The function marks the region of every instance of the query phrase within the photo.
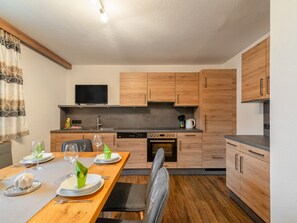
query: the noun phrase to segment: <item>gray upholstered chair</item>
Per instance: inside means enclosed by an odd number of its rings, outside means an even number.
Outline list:
[[[91,140],[87,139],[83,139],[81,140],[77,140],[67,141],[62,144],[62,146],[61,151],[64,152],[65,150],[66,145],[69,144],[73,144],[73,143],[77,144],[79,152],[93,152],[92,144]]]
[[[165,158],[164,150],[161,147],[157,152],[150,170],[149,179],[147,184],[136,184],[120,182],[116,183],[116,184],[109,197],[102,211],[106,211],[129,212],[140,212],[145,210],[145,203],[151,189],[151,186],[159,170],[163,165]]]
[[[97,219],[96,223],[161,223],[164,213],[165,208],[168,200],[169,192],[169,176],[168,172],[165,167],[162,167],[158,172],[153,183],[152,182],[151,190],[147,199],[146,204],[144,215],[144,219],[143,220],[131,221],[115,219],[99,218]]]

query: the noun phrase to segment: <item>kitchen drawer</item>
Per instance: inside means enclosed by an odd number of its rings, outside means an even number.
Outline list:
[[[196,133],[190,132],[188,133],[178,133],[178,137],[179,139],[183,138],[188,139],[202,139],[202,133]]]
[[[227,147],[240,151],[241,145],[241,143],[237,142],[232,140],[226,139],[226,147]]]
[[[265,150],[264,150],[251,146],[245,144],[241,144],[241,152],[242,152],[255,158],[263,161],[267,163],[270,163],[270,152]]]
[[[216,152],[208,153],[204,153],[203,156],[203,168],[225,168],[226,166],[226,154],[224,150],[224,152],[218,151]]]

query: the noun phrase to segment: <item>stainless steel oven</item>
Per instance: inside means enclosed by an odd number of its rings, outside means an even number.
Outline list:
[[[147,136],[148,137],[147,142],[148,149],[147,150],[147,160],[148,162],[152,162],[159,148],[163,148],[165,153],[165,162],[176,162],[177,160],[177,134],[175,133],[157,133],[153,132],[155,133],[148,133]]]

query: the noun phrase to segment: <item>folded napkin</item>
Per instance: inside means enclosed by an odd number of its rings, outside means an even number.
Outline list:
[[[104,150],[103,151],[104,155],[104,159],[110,159],[111,157],[112,152],[110,148],[105,144],[104,145]]]
[[[27,189],[32,186],[34,178],[33,174],[29,173],[24,173],[16,177],[14,184],[14,186],[22,190]]]
[[[83,188],[85,186],[87,177],[88,169],[87,167],[86,167],[78,161],[76,161],[76,166],[75,171],[76,169],[77,186],[78,189]]]

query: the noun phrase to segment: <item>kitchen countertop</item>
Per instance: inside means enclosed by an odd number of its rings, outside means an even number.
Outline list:
[[[239,142],[245,144],[259,148],[265,150],[270,151],[270,138],[269,136],[259,135],[225,135],[225,138]]]
[[[92,129],[82,129],[78,130],[70,129],[64,129],[52,130],[49,132],[54,133],[84,133],[82,132],[96,133],[100,132],[104,133],[108,133],[127,132],[198,132],[196,133],[203,132],[203,131],[199,129],[190,129],[172,128],[103,128],[102,130]]]

